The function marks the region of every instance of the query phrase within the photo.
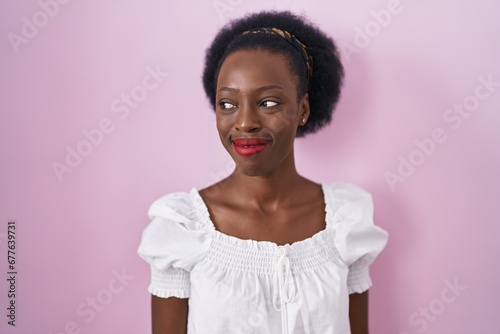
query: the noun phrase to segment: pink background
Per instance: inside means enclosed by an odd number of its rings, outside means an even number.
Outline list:
[[[500,82],[499,2],[493,1],[414,0],[386,1],[259,1],[239,0],[195,1],[71,1],[54,7],[55,0],[0,1],[0,146],[1,150],[0,199],[0,304],[1,333],[149,333],[149,268],[136,254],[142,230],[148,222],[147,209],[154,199],[169,192],[203,187],[229,174],[232,161],[220,144],[214,124],[215,118],[202,89],[201,78],[204,51],[219,28],[231,18],[266,8],[288,9],[308,16],[340,43],[346,70],[346,84],[332,124],[321,132],[296,142],[296,159],[300,173],[318,182],[347,181],[363,187],[374,195],[376,223],[390,232],[389,244],[372,269],[370,308],[371,334],[451,333],[456,334],[500,334],[499,250],[500,144],[500,86],[484,87],[481,80]],[[17,327],[7,326],[6,228],[8,219],[17,220]],[[58,178],[53,168],[54,161],[66,165],[67,147],[87,154]],[[404,158],[415,166],[391,188],[386,179],[387,172],[397,174]],[[148,68],[169,74],[147,82],[150,91],[141,87]],[[139,102],[129,108],[119,98],[132,93]],[[461,116],[449,109],[464,102],[470,111]],[[84,129],[94,134],[95,145],[85,144]],[[114,277],[122,271],[127,276],[120,281]],[[372,36],[362,39],[359,31],[366,31]],[[93,131],[101,125],[107,133]],[[416,142],[425,143],[423,153]]]

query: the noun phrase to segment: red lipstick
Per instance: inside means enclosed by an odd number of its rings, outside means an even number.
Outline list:
[[[270,142],[270,140],[259,138],[238,138],[233,140],[233,144],[235,151],[239,154],[243,156],[249,157],[258,154],[266,148]]]

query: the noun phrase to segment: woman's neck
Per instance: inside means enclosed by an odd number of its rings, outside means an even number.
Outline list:
[[[234,172],[229,177],[223,181],[228,192],[236,202],[243,203],[247,205],[263,211],[271,211],[289,202],[292,194],[307,180],[298,174],[292,153],[280,166],[269,173],[265,175],[250,176],[243,173],[236,168]]]

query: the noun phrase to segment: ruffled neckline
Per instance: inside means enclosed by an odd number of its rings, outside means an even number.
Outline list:
[[[323,196],[325,204],[325,228],[317,232],[313,235],[307,238],[291,243],[280,245],[272,241],[245,239],[240,238],[235,236],[229,235],[216,229],[215,225],[211,219],[209,211],[206,204],[196,188],[192,188],[189,194],[197,215],[204,229],[211,231],[216,238],[226,243],[239,247],[255,249],[263,251],[276,252],[279,248],[283,248],[291,250],[296,250],[309,248],[315,246],[319,240],[324,240],[325,236],[333,227],[333,214],[332,203],[333,197],[330,186],[324,183],[320,183],[323,192]]]

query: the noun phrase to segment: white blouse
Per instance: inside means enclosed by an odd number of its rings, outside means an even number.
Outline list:
[[[283,333],[344,334],[350,333],[348,308],[349,294],[365,292],[372,284],[369,274],[369,266],[386,245],[388,233],[373,224],[373,204],[371,194],[351,183],[337,182],[322,185],[325,202],[326,228],[307,239],[280,246],[270,241],[245,240],[219,232],[211,220],[208,209],[198,191],[194,188],[189,192],[177,192],[168,194],[155,201],[147,212],[151,221],[144,231],[137,254],[151,265],[151,283],[148,290],[151,294],[165,298],[173,296],[180,298],[189,298],[188,334],[231,334],[248,333],[271,334]]]

